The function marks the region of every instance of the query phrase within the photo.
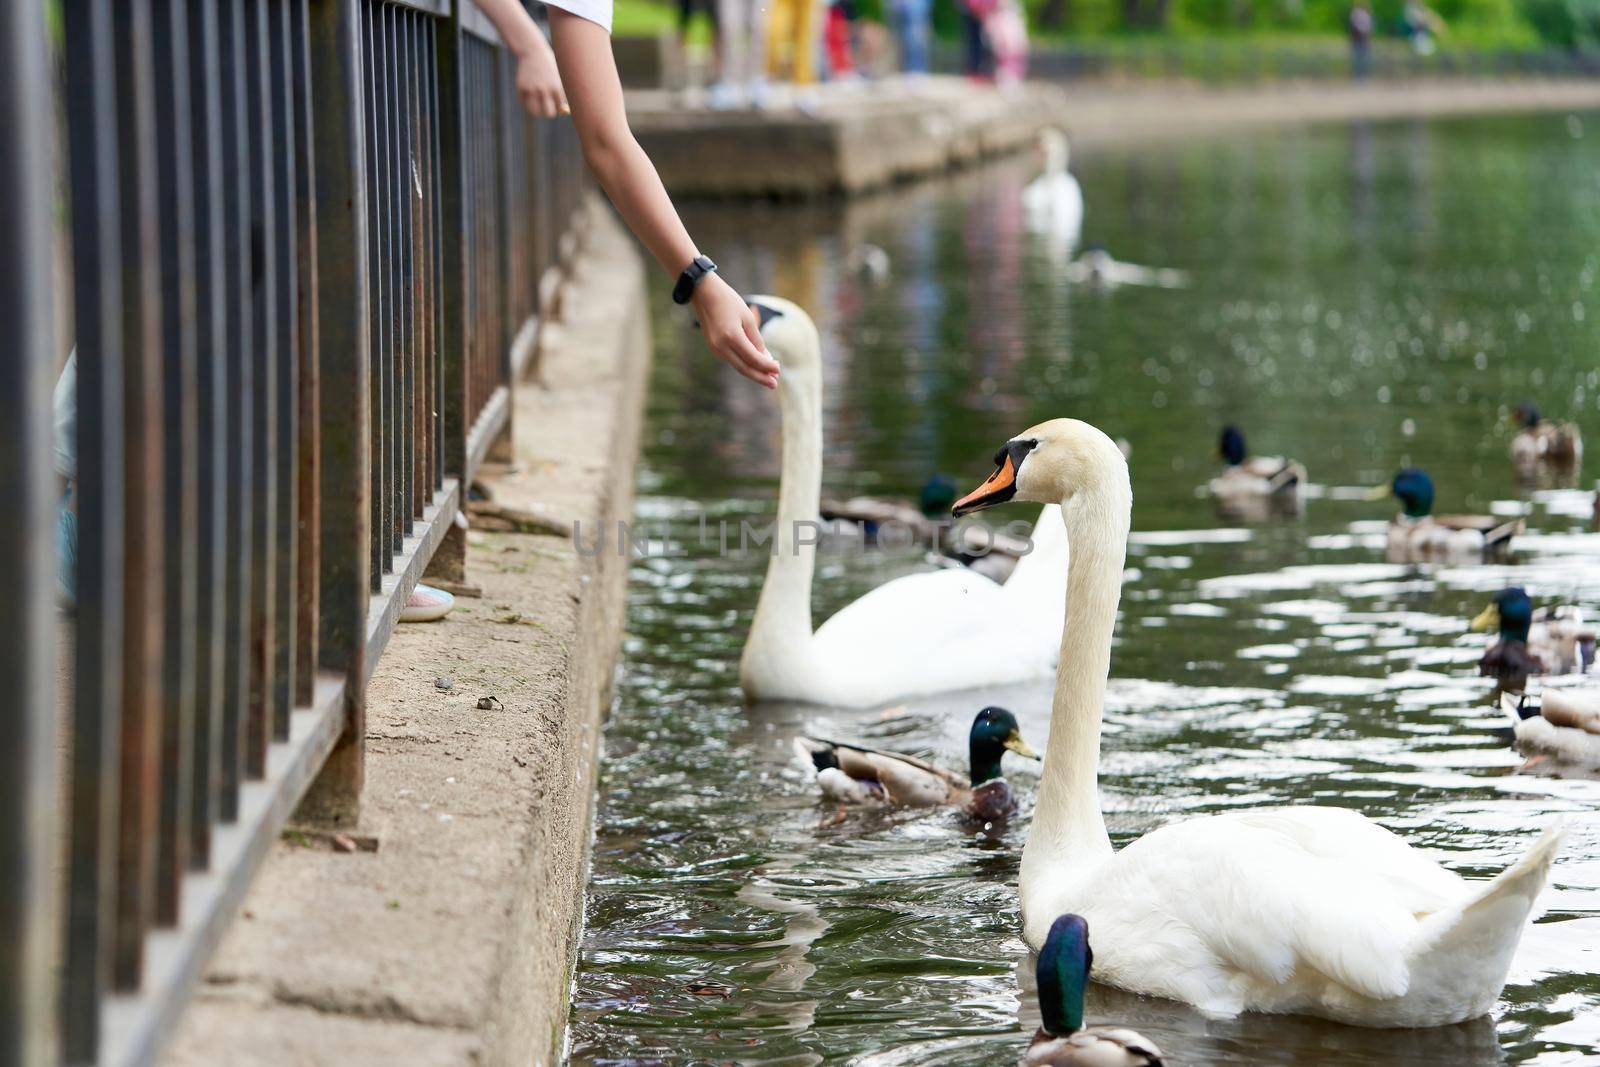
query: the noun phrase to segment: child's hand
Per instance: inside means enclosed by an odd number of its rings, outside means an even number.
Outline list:
[[[776,389],[779,366],[767,350],[759,332],[759,320],[755,311],[716,272],[705,276],[696,288],[691,301],[711,352],[746,377],[770,389]]]
[[[553,118],[570,112],[553,52],[541,33],[534,27],[527,43],[517,48],[516,90],[525,109],[534,117]]]

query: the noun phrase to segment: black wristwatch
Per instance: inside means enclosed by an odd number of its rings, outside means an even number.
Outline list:
[[[672,299],[675,304],[682,305],[688,304],[695,290],[704,277],[718,269],[717,264],[704,255],[699,255],[686,267],[677,280],[672,291]]]

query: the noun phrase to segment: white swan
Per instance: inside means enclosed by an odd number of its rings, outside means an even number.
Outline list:
[[[1218,1015],[1248,1010],[1314,1015],[1376,1028],[1453,1024],[1489,1011],[1504,984],[1511,957],[1559,844],[1560,830],[1548,830],[1521,859],[1489,882],[1468,882],[1411,849],[1402,839],[1349,809],[1306,806],[1271,808],[1173,822],[1114,852],[1099,807],[1096,779],[1101,716],[1131,513],[1131,492],[1125,460],[1110,439],[1087,423],[1063,419],[1038,425],[1005,444],[999,471],[955,506],[960,515],[1011,499],[1061,502],[1071,550],[1064,633],[1047,748],[1032,826],[1021,863],[1020,891],[1025,940],[1039,948],[1056,916],[1076,912],[1094,929],[1096,978],[1127,990],[1181,1000]]]
[[[1084,214],[1084,202],[1080,183],[1068,170],[1069,156],[1069,142],[1064,132],[1055,128],[1045,128],[1039,135],[1039,145],[1044,158],[1044,171],[1023,189],[1022,198],[1026,222],[1031,230],[1064,243],[1067,252],[1075,247],[1080,237]]]
[[[1065,593],[1066,533],[1055,506],[1043,508],[1031,534],[1035,550],[1021,559],[1004,586],[967,568],[937,570],[893,579],[845,607],[813,633],[811,599],[822,462],[822,368],[818,333],[808,314],[790,301],[765,296],[752,298],[764,321],[763,338],[782,368],[778,393],[784,431],[777,528],[765,580],[741,658],[740,682],[749,699],[790,700],[844,707],[872,706],[916,695],[1015,682],[1047,675],[1055,663],[1061,632],[1059,605]]]

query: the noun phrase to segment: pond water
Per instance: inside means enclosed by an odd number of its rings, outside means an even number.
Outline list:
[[[697,209],[690,225],[738,285],[789,296],[811,310],[824,336],[827,494],[911,494],[935,470],[975,487],[1000,443],[1037,420],[1083,417],[1132,446],[1134,526],[1106,714],[1100,789],[1118,844],[1174,819],[1258,805],[1315,802],[1354,806],[1472,878],[1505,866],[1554,818],[1568,819],[1570,835],[1493,1018],[1439,1031],[1385,1033],[1262,1015],[1212,1021],[1182,1006],[1093,988],[1090,1019],[1139,1027],[1180,1064],[1600,1063],[1600,783],[1539,775],[1490,730],[1501,723],[1474,668],[1484,639],[1463,631],[1491,592],[1510,581],[1600,614],[1600,535],[1588,531],[1587,491],[1520,488],[1508,463],[1504,410],[1528,396],[1600,437],[1600,116],[1548,116],[1288,130],[1123,148],[1074,159],[1088,205],[1084,237],[1126,260],[1190,271],[1189,288],[1088,290],[1064,282],[1065,254],[1023,228],[1019,191],[1033,173],[1026,157],[848,205]],[[736,663],[766,562],[758,552],[722,556],[698,540],[698,522],[773,516],[780,432],[773,398],[714,366],[678,313],[662,300],[636,517],[683,554],[634,563],[625,659],[607,737],[593,875],[570,1037],[573,1064],[1013,1064],[1038,1020],[1014,888],[1038,770],[1007,763],[1025,814],[987,836],[940,812],[855,816],[831,828],[789,745],[801,730],[921,751],[960,768],[972,714],[986,702],[1008,705],[1039,748],[1048,730],[1050,682],[858,712],[742,703]],[[1356,494],[1409,462],[1428,468],[1442,509],[1527,513],[1528,529],[1509,564],[1403,567],[1383,560],[1383,506]],[[1243,424],[1257,450],[1301,458],[1320,490],[1299,520],[1244,527],[1223,523],[1201,493],[1223,422]],[[912,552],[823,557],[814,589],[817,619],[922,560]],[[888,251],[890,275],[874,284],[839,266],[861,241]],[[1013,505],[996,519],[1032,518],[1033,506]]]

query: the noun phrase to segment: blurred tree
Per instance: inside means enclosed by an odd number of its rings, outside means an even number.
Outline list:
[[[1600,43],[1600,0],[1523,0],[1523,12],[1540,38],[1551,43],[1570,48],[1592,47]]]

